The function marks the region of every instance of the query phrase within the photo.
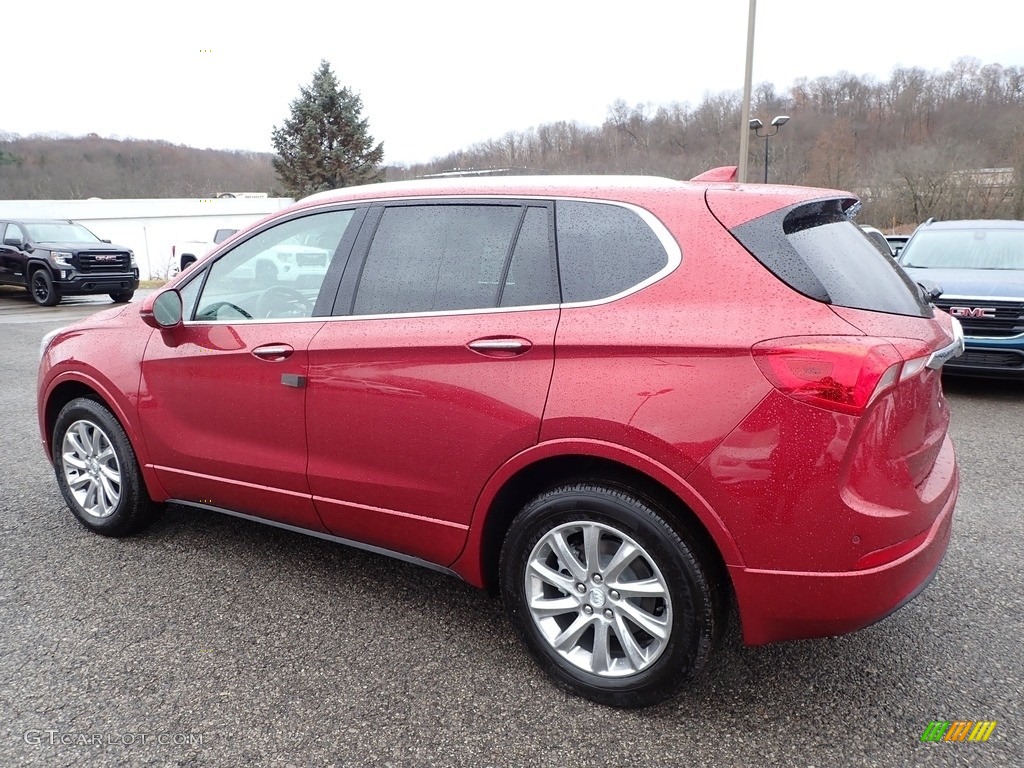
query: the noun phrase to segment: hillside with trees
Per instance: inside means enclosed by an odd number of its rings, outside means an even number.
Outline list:
[[[889,229],[910,227],[930,216],[1024,218],[1024,68],[961,59],[944,72],[897,67],[886,80],[846,73],[798,81],[782,92],[768,82],[755,88],[751,114],[767,123],[778,114],[792,118],[770,142],[770,181],[850,189],[866,202],[859,220]],[[387,179],[396,180],[458,170],[552,173],[610,173],[651,174],[686,180],[711,167],[736,164],[741,97],[738,92],[709,95],[698,104],[612,104],[602,126],[588,126],[569,119],[509,133],[422,164],[386,167]],[[0,198],[160,197],[207,196],[222,190],[264,191],[278,195],[285,187],[275,175],[270,154],[190,149],[161,142],[117,141],[92,137],[69,139],[0,137]],[[751,139],[750,179],[762,178],[764,141]]]
[[[282,188],[272,166],[273,154],[193,148],[157,141],[105,139],[95,135],[75,138],[56,138],[44,136],[18,137],[0,135],[0,199],[175,198],[202,198],[226,191],[268,192],[273,196],[282,196]]]
[[[854,190],[866,202],[859,220],[888,228],[912,226],[930,216],[945,218],[987,217],[1024,219],[1024,69],[961,59],[945,72],[927,72],[919,68],[897,68],[886,81],[846,73],[798,81],[783,93],[767,82],[754,89],[751,114],[767,124],[775,115],[788,115],[792,118],[770,142],[770,181]],[[610,107],[604,125],[592,128],[570,120],[547,124],[522,132],[513,132],[424,164],[388,170],[390,179],[411,178],[458,169],[522,169],[551,173],[641,173],[688,179],[712,167],[736,164],[742,98],[738,92],[708,96],[699,104],[629,105],[619,100]],[[760,180],[763,174],[764,142],[752,137],[749,179]]]

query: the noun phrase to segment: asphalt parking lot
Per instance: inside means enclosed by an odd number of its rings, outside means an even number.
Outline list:
[[[39,443],[35,418],[35,374],[39,341],[46,332],[109,305],[109,299],[85,298],[51,309],[34,307],[23,293],[0,291],[0,410],[7,417],[0,438],[0,759],[2,766],[310,766],[315,765],[590,766],[1023,766],[1024,630],[1024,385],[947,381],[963,480],[950,550],[935,581],[911,604],[872,628],[841,638],[746,649],[734,625],[708,675],[666,704],[641,712],[616,711],[570,697],[552,687],[519,645],[496,600],[448,577],[389,559],[236,519],[174,507],[145,535],[125,540],[102,539],[78,525],[64,506]],[[986,743],[921,743],[921,733],[934,720],[995,720],[998,724]]]

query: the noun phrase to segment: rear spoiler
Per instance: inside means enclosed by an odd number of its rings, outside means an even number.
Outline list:
[[[737,182],[738,166],[724,166],[711,169],[692,178],[692,182]]]

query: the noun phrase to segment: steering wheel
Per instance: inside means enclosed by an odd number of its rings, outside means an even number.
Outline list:
[[[198,316],[214,319],[220,319],[217,317],[220,307],[228,307],[247,319],[252,319],[253,316],[237,305],[227,301],[219,301],[202,308]]]
[[[257,300],[256,313],[260,318],[283,317],[308,317],[312,315],[313,306],[307,298],[297,290],[285,286],[277,285],[266,289]]]

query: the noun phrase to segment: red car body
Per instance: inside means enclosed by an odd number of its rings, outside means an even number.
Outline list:
[[[57,334],[44,351],[38,386],[39,427],[49,457],[56,416],[69,400],[91,392],[111,410],[131,441],[149,497],[245,515],[379,550],[448,571],[479,587],[494,586],[503,536],[523,499],[558,477],[598,471],[641,483],[671,497],[723,565],[738,606],[744,640],[749,644],[840,634],[872,624],[912,598],[934,574],[947,547],[959,479],[939,371],[943,354],[955,354],[956,334],[951,317],[923,309],[917,316],[841,306],[803,295],[752,256],[739,233],[744,225],[821,201],[844,208],[852,201],[847,193],[816,189],[656,180],[538,177],[373,186],[318,195],[252,227],[250,234],[304,212],[386,201],[483,200],[588,200],[628,206],[666,238],[669,262],[656,276],[611,301],[554,302],[527,310],[312,317],[283,322],[188,322],[161,329],[152,321],[155,299],[101,313]],[[178,287],[246,239],[244,233],[177,278],[165,291]]]

